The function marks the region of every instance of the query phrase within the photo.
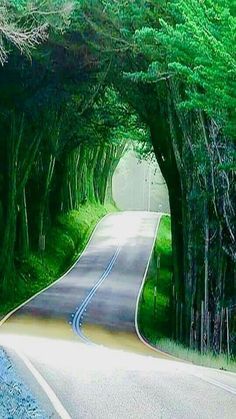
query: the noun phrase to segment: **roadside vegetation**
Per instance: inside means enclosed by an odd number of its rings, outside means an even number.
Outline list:
[[[139,329],[143,337],[151,344],[156,345],[157,339],[164,337],[169,336],[170,330],[169,324],[170,322],[170,313],[171,303],[170,299],[172,282],[172,274],[173,270],[172,263],[171,232],[171,225],[170,216],[164,215],[161,219],[153,253],[143,291],[140,301],[138,321],[139,319]]]
[[[66,272],[70,268],[80,255],[84,249],[95,227],[101,218],[107,214],[117,210],[115,206],[111,204],[102,205],[96,204],[85,204],[76,209],[58,217],[55,224],[48,232],[47,246],[44,253],[37,251],[29,253],[28,257],[20,262],[17,273],[19,286],[14,294],[3,302],[0,306],[0,318],[35,294],[51,284]]]
[[[142,157],[154,153],[168,189],[170,202],[173,260],[173,273],[169,333],[176,341],[202,353],[210,350],[217,354],[227,350],[228,354],[236,353],[236,248],[235,215],[236,122],[235,89],[236,53],[235,49],[236,15],[235,1],[229,0],[160,0],[154,3],[147,0],[93,0],[44,0],[1,1],[0,51],[0,306],[32,286],[21,280],[30,260],[32,270],[37,270],[38,260],[35,254],[49,251],[51,230],[62,217],[88,203],[101,205],[112,200],[111,183],[113,173],[128,144],[135,141]],[[164,270],[163,288],[169,286]],[[163,299],[163,308],[169,303]]]
[[[170,326],[171,322],[176,320],[171,311],[172,306],[173,276],[172,241],[171,238],[171,221],[169,215],[164,215],[161,219],[159,227],[152,257],[140,300],[138,316],[139,331],[145,340],[154,347],[176,357],[198,365],[236,372],[236,360],[231,356],[228,357],[226,353],[222,353],[217,356],[212,351],[208,351],[202,354],[195,349],[191,349],[184,345],[175,341],[170,333],[171,329]]]
[[[207,367],[219,369],[227,371],[236,372],[236,362],[235,358],[229,357],[224,353],[217,356],[212,352],[207,352],[203,354],[196,350],[191,349],[179,343],[178,343],[171,339],[166,339],[162,338],[156,342],[156,347],[161,350],[176,357],[194,364]]]

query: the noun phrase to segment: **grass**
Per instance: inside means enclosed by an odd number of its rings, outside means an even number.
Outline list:
[[[48,234],[46,244],[46,249],[43,255],[38,252],[30,253],[27,259],[18,262],[18,288],[13,298],[3,302],[0,306],[0,318],[38,292],[52,283],[70,268],[79,256],[85,247],[96,225],[101,218],[110,212],[116,211],[115,207],[109,204],[104,206],[97,204],[92,204],[88,203],[83,205],[77,210],[72,211],[66,214],[59,216],[55,225]]]
[[[171,236],[171,221],[169,216],[162,216],[154,248],[154,250],[140,301],[138,317],[139,330],[143,337],[153,346],[178,358],[194,363],[194,364],[236,372],[236,362],[232,359],[228,359],[225,354],[215,356],[211,351],[203,355],[197,351],[186,347],[174,341],[170,337],[170,299],[172,283],[172,259]],[[157,291],[156,302],[155,308],[155,296],[154,298],[155,286]]]
[[[162,216],[154,249],[143,291],[140,303],[138,319],[139,323],[139,329],[144,338],[152,344],[155,345],[157,339],[168,336],[168,323],[169,319],[170,293],[172,270],[172,253],[171,244],[170,221],[170,216]],[[156,286],[156,303],[154,294],[155,288]],[[157,268],[157,264],[159,264],[160,268]]]
[[[223,354],[215,356],[211,351],[203,355],[199,352],[195,350],[188,348],[181,344],[177,343],[170,339],[161,339],[157,341],[157,348],[174,356],[193,363],[194,364],[209,367],[236,372],[236,364],[235,360],[231,359],[232,358],[227,359],[227,355]]]

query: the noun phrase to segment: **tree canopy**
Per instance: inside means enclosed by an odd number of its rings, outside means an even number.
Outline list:
[[[235,139],[236,117],[235,85],[236,57],[235,49],[236,3],[230,0],[152,0],[116,1],[108,0],[2,1],[0,24],[0,78],[1,182],[0,186],[1,214],[1,288],[6,290],[23,246],[25,256],[30,251],[36,251],[41,237],[46,236],[50,226],[60,213],[77,208],[86,200],[104,202],[110,188],[112,174],[128,142],[135,141],[141,154],[154,153],[168,187],[172,220],[173,262],[172,335],[197,349],[201,344],[201,320],[204,325],[204,347],[219,352],[220,344],[219,315],[223,307],[233,305],[236,297],[235,263],[236,259],[235,232]],[[36,194],[42,198],[37,203]]]

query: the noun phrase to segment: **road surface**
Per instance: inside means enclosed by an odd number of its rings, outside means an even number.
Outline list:
[[[160,353],[151,350],[140,341],[136,332],[136,305],[140,289],[151,251],[159,218],[159,214],[143,212],[125,212],[106,216],[98,226],[87,248],[72,270],[58,282],[30,301],[10,317],[1,327],[1,342],[16,349],[12,354],[17,367],[48,412],[48,416],[70,418],[123,418],[234,418],[236,410],[236,374],[232,374],[175,361]]]

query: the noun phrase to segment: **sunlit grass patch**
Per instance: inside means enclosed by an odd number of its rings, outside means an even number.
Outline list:
[[[161,269],[168,268],[169,270],[172,269],[172,248],[171,227],[171,220],[170,216],[166,215],[164,215],[161,219],[157,237],[155,244],[155,256],[157,257],[159,256],[161,260]]]
[[[170,217],[167,215],[161,217],[157,238],[155,244],[154,251],[143,290],[142,297],[140,303],[138,320],[140,332],[150,343],[155,344],[157,337],[169,336],[168,333],[169,311],[170,301],[170,293],[172,270],[172,251],[171,242],[170,221]],[[160,264],[159,268],[156,264]]]
[[[236,372],[236,363],[234,359],[228,358],[226,354],[215,355],[211,352],[206,353],[202,355],[201,353],[195,350],[188,348],[181,344],[177,343],[170,339],[165,339],[163,338],[155,341],[157,348],[174,356],[192,363],[198,365],[209,367]]]

